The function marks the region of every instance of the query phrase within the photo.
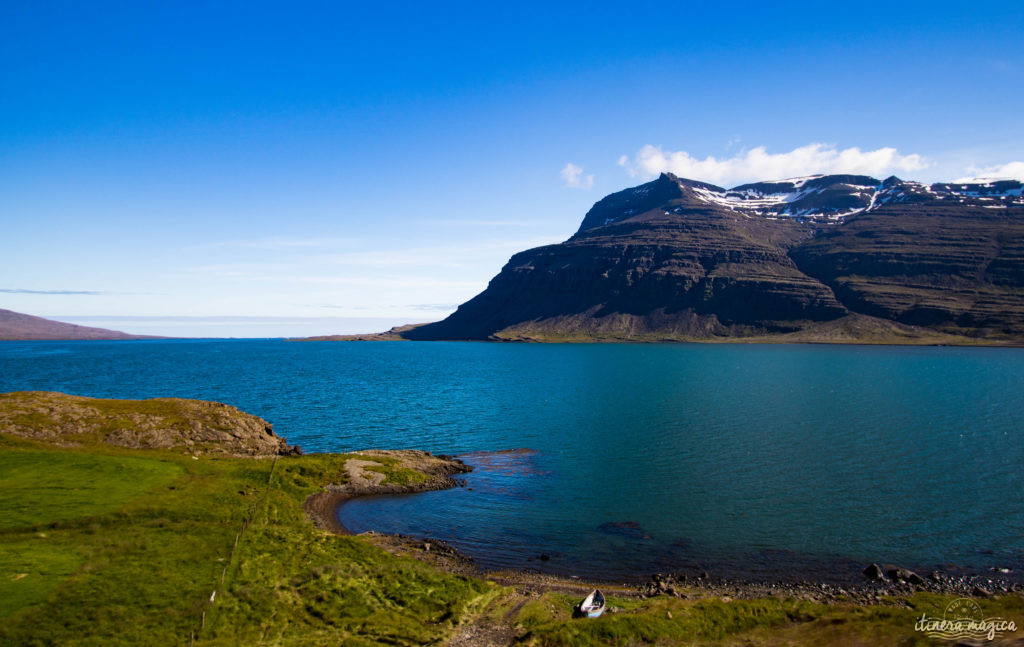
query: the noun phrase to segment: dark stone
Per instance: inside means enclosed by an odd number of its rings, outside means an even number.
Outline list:
[[[541,554],[539,557],[540,560],[544,562],[548,561],[551,557],[547,554]]]
[[[884,579],[885,576],[881,567],[877,563],[872,563],[863,570],[863,574],[871,581],[876,581]]]
[[[898,567],[886,570],[886,575],[895,582],[904,583],[920,586],[926,582],[916,573],[908,569]]]

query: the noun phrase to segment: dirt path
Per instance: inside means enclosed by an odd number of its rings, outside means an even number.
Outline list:
[[[516,593],[511,593],[494,601],[478,614],[472,622],[460,626],[448,642],[448,647],[508,647],[514,644],[519,635],[514,619],[520,610],[530,601],[530,597],[523,597]],[[494,612],[510,599],[513,603],[506,612],[496,619]]]

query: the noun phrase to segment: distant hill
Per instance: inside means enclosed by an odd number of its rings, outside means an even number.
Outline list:
[[[481,293],[444,320],[397,333],[407,340],[613,341],[712,340],[847,341],[885,343],[1021,343],[1024,339],[1024,199],[1020,180],[991,180],[927,185],[892,177],[883,181],[866,176],[835,175],[748,184],[729,189],[664,174],[654,181],[604,197],[587,213],[578,231],[568,241],[517,253]]]
[[[405,340],[404,333],[416,328],[427,324],[419,323],[421,324],[408,324],[394,327],[385,332],[375,333],[315,336],[311,337],[289,339],[289,341],[390,341]]]
[[[3,309],[0,309],[0,340],[119,340],[156,338],[151,336],[134,335],[117,331],[65,323]]]

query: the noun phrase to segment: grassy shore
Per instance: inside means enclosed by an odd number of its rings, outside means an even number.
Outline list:
[[[0,645],[306,645],[529,644],[536,645],[733,644],[737,645],[934,644],[913,629],[920,615],[939,616],[954,596],[918,593],[868,606],[840,602],[824,604],[782,596],[733,600],[711,592],[688,591],[689,597],[638,598],[628,590],[609,589],[609,603],[616,611],[596,620],[572,620],[572,606],[582,597],[566,583],[506,582],[486,574],[461,573],[438,564],[433,553],[427,562],[387,547],[380,537],[344,536],[316,528],[303,510],[303,502],[329,485],[342,490],[357,476],[394,489],[418,486],[431,477],[386,454],[319,455],[246,458],[119,447],[101,443],[64,448],[0,432]],[[1024,598],[1017,594],[981,600],[986,615],[1024,621]]]
[[[110,447],[54,448],[0,435],[0,485],[4,506],[0,526],[0,641],[4,645],[88,644],[102,645],[245,644],[292,645],[339,644],[419,644],[440,642],[488,601],[496,587],[484,581],[450,575],[415,560],[395,557],[361,540],[317,530],[304,515],[301,501],[327,484],[346,482],[345,456],[320,455],[278,459],[200,458],[167,452],[131,450]]]

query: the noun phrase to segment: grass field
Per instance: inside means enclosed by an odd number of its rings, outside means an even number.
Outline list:
[[[486,582],[449,575],[411,559],[396,558],[356,538],[334,536],[314,528],[305,518],[300,502],[326,483],[344,481],[343,456],[310,456],[273,460],[209,458],[108,448],[73,449],[48,448],[6,438],[0,445],[0,487],[5,503],[0,522],[0,644],[157,645],[216,644],[305,645],[389,641],[396,645],[438,642],[495,588]]]
[[[917,646],[951,644],[914,631],[915,621],[924,614],[941,618],[945,608],[955,597],[918,593],[900,603],[862,607],[840,604],[825,605],[787,598],[724,601],[720,599],[683,600],[665,597],[643,600],[610,598],[608,603],[621,606],[621,613],[603,616],[596,621],[572,621],[568,611],[575,600],[549,593],[523,607],[517,617],[529,641],[552,646],[625,646],[641,644],[668,645],[728,645],[759,646],[776,645]],[[1024,606],[1019,594],[983,602],[986,614],[1011,619],[1024,617]]]
[[[454,634],[483,623],[502,624],[510,640],[533,645],[822,645],[934,644],[912,629],[920,614],[939,615],[951,598],[921,593],[897,604],[860,607],[850,604],[825,605],[785,598],[743,600],[609,597],[617,611],[596,620],[572,620],[570,611],[578,598],[556,593],[523,593],[480,579],[454,575],[411,558],[394,556],[360,537],[341,537],[315,528],[304,515],[301,501],[327,484],[346,481],[345,459],[376,461],[390,483],[414,483],[423,477],[383,456],[314,455],[273,459],[213,458],[102,446],[68,449],[0,436],[0,645],[398,645],[443,644]],[[1019,594],[983,601],[986,613],[1024,621],[1024,601]]]

